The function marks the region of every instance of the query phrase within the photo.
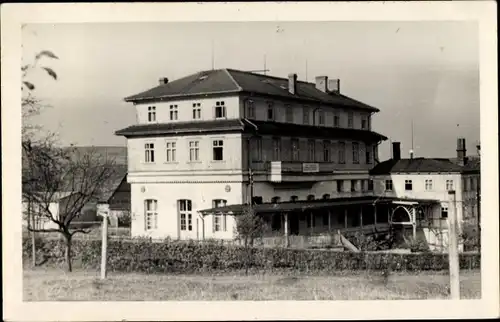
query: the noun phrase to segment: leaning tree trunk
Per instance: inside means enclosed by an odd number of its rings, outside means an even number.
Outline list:
[[[68,272],[72,272],[72,264],[71,260],[72,260],[71,248],[72,236],[68,234],[65,234],[64,237],[65,237],[66,245],[65,257],[66,261],[67,267]]]

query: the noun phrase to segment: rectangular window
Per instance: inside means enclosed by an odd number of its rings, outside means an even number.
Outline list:
[[[215,111],[215,118],[217,119],[222,118],[226,118],[226,109],[225,102],[223,101],[218,101],[216,102]]]
[[[180,225],[180,230],[183,231],[192,231],[193,227],[192,222],[192,205],[191,200],[179,200],[178,203],[179,207]]]
[[[357,180],[351,180],[351,192],[356,192],[357,188]]]
[[[307,107],[303,107],[303,124],[309,125],[310,123],[309,108]]]
[[[289,123],[293,123],[294,121],[293,107],[291,105],[287,104],[286,106],[285,104],[286,121],[287,122]]]
[[[313,162],[315,161],[315,141],[313,140],[308,140],[308,161]]]
[[[353,128],[353,112],[348,112],[348,128]]]
[[[178,120],[178,105],[170,105],[170,111],[169,116],[170,114],[170,120]]]
[[[345,164],[345,151],[346,147],[345,142],[339,142],[338,147],[338,163],[343,164]]]
[[[222,161],[223,159],[223,140],[214,140],[213,143],[213,160],[216,161]]]
[[[433,184],[431,179],[426,179],[425,182],[425,190],[427,191],[431,191],[432,189]]]
[[[373,160],[372,155],[372,146],[368,145],[366,145],[366,149],[365,154],[366,164],[372,164]]]
[[[364,117],[361,121],[361,129],[362,129],[366,130],[367,128],[367,121]]]
[[[343,186],[344,181],[342,180],[337,180],[336,183],[337,188],[337,192],[343,192],[344,189]]]
[[[157,200],[152,199],[149,199],[145,200],[145,230],[150,230],[157,229],[158,227],[158,219],[157,204]]]
[[[368,191],[373,191],[374,189],[374,183],[372,179],[369,179],[368,182]]]
[[[189,144],[189,160],[192,161],[199,161],[199,141],[190,141]]]
[[[330,162],[331,160],[331,142],[327,140],[326,140],[324,141],[323,142],[323,162]]]
[[[333,121],[334,127],[339,127],[340,125],[340,117],[338,113],[335,113]]]
[[[259,137],[255,137],[257,138],[253,138],[253,145],[251,153],[252,153],[252,160],[255,161],[262,161],[262,139]]]
[[[448,218],[448,207],[446,206],[442,206],[441,209],[441,218],[445,219]]]
[[[411,191],[412,189],[412,180],[405,180],[405,190],[407,191]]]
[[[153,143],[146,143],[145,146],[145,162],[148,163],[153,163],[155,162],[154,145]]]
[[[352,143],[353,162],[353,163],[358,164],[359,162],[359,143],[355,142]]]
[[[214,232],[227,231],[227,221],[226,214],[220,213],[215,213],[213,217],[214,221],[213,222],[213,228]],[[227,205],[227,201],[222,199],[215,199],[217,200],[213,200],[212,205],[213,208],[217,208],[224,207]]]
[[[319,110],[318,113],[318,124],[320,125],[324,125],[325,123],[325,112],[323,110]]]
[[[392,180],[385,180],[385,190],[388,191],[393,191],[393,184]]]
[[[199,103],[193,103],[193,109],[192,114],[193,112],[193,119],[201,119],[201,104]]]
[[[175,162],[176,160],[176,142],[166,142],[166,162]]]
[[[299,161],[299,156],[300,158],[299,151],[299,140],[297,139],[293,139],[291,140],[292,152],[292,161]]]
[[[274,108],[274,106],[272,102],[268,102],[267,105],[267,120],[274,121],[275,117]]]
[[[250,100],[247,100],[246,102],[247,118],[255,119],[255,108],[254,101]]]
[[[453,180],[446,180],[446,190],[449,191],[453,190],[454,188]]]
[[[282,218],[280,214],[273,214],[271,218],[271,230],[274,231],[280,231],[282,227],[281,228],[282,222]]]
[[[276,161],[280,161],[281,159],[281,139],[279,138],[273,138],[273,160]]]
[[[155,122],[156,120],[156,107],[154,106],[149,106],[148,109],[148,122]]]

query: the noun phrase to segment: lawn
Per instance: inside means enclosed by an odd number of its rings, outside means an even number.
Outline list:
[[[140,301],[183,300],[369,300],[392,299],[396,300],[409,299],[446,299],[449,277],[445,272],[437,272],[412,274],[392,273],[386,284],[379,272],[364,272],[349,274],[339,274],[335,276],[312,276],[242,275],[244,274],[219,276],[205,275],[173,275],[159,274],[111,273],[105,281],[99,279],[97,272],[80,271],[69,273],[56,269],[24,269],[24,301],[62,301],[66,300],[99,301]],[[461,298],[479,299],[481,287],[480,271],[462,271],[461,276]]]

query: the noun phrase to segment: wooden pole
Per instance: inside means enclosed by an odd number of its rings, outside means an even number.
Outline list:
[[[284,227],[285,243],[285,247],[289,248],[289,244],[288,227],[288,213],[285,212],[284,215]]]
[[[449,243],[449,260],[450,282],[450,291],[451,299],[456,300],[460,299],[459,267],[458,243],[457,242],[457,225],[456,196],[455,191],[449,191],[449,200],[448,219],[449,229],[448,227],[449,237],[448,235]]]
[[[348,217],[348,209],[346,208],[344,208],[344,228],[347,229],[348,227],[347,219]]]
[[[413,227],[412,226],[413,230],[413,238],[415,241],[416,237],[416,211],[415,207],[412,207]]]
[[[106,277],[107,252],[108,228],[108,212],[106,211],[101,215],[103,215],[102,228],[102,241],[101,262],[101,279],[105,279]]]

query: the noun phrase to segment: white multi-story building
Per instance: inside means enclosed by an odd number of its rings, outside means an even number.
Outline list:
[[[317,76],[315,83],[298,81],[295,74],[280,78],[229,69],[222,69],[197,73],[171,82],[162,77],[158,86],[125,99],[134,104],[138,122],[115,133],[127,137],[128,157],[128,177],[131,193],[132,236],[148,236],[153,238],[200,239],[210,238],[231,239],[235,236],[236,217],[248,204],[268,222],[273,235],[285,236],[296,235],[316,236],[335,231],[358,229],[381,232],[395,226],[410,227],[414,237],[423,231],[427,241],[436,239],[430,231],[444,231],[443,225],[448,199],[448,190],[457,190],[456,201],[465,207],[465,200],[474,200],[474,187],[478,185],[479,168],[470,165],[465,157],[465,141],[459,141],[458,158],[454,160],[444,159],[400,159],[399,144],[395,145],[393,159],[380,163],[378,159],[378,145],[386,138],[372,130],[372,116],[380,110],[341,94],[339,81]],[[463,210],[458,210],[459,222],[465,219]],[[467,209],[474,216],[476,207],[469,205]]]
[[[239,205],[252,202],[259,204],[341,197],[355,197],[370,196],[369,172],[377,158],[377,146],[385,137],[371,130],[371,117],[380,110],[340,94],[338,80],[330,80],[326,77],[316,77],[316,83],[300,82],[294,73],[286,79],[227,69],[197,73],[171,82],[162,77],[159,85],[142,93],[128,97],[126,101],[133,103],[137,114],[137,123],[116,133],[127,137],[128,155],[128,181],[131,185],[132,236],[168,237],[184,239],[221,238],[234,238],[234,217],[227,215],[202,216],[198,211],[224,205]],[[312,224],[296,217],[290,220],[290,233],[298,233],[301,228]]]

